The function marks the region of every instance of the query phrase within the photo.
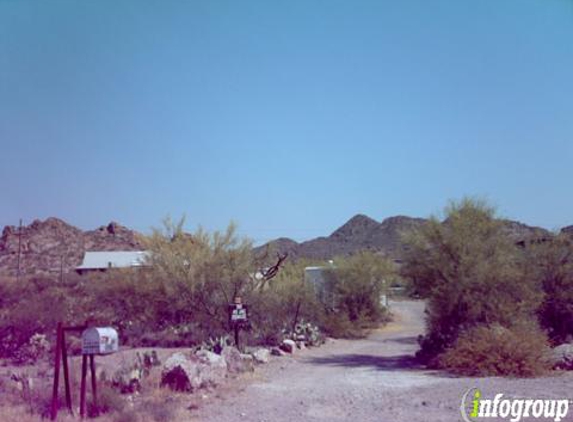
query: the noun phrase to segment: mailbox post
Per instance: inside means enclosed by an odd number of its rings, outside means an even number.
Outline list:
[[[64,326],[64,324],[60,322],[57,326],[56,337],[56,344],[54,368],[54,377],[50,415],[52,420],[56,419],[58,411],[58,395],[60,371],[60,363],[63,367],[64,383],[65,389],[66,405],[70,414],[73,414],[69,375],[67,352],[65,333],[69,331],[83,331],[87,326]]]
[[[66,343],[64,334],[68,331],[82,331],[82,373],[80,397],[80,414],[82,418],[85,417],[85,400],[87,369],[87,361],[89,356],[91,374],[92,390],[94,405],[97,404],[97,391],[94,356],[113,353],[118,351],[118,336],[116,330],[110,327],[102,328],[87,328],[87,323],[82,326],[65,326],[60,322],[57,326],[56,344],[54,372],[54,379],[50,415],[52,420],[56,419],[58,411],[58,397],[60,370],[60,363],[63,367],[66,402],[69,413],[73,415],[72,400],[70,386]]]
[[[82,369],[80,399],[80,416],[84,419],[86,408],[86,393],[87,367],[89,357],[91,381],[92,396],[94,407],[97,407],[97,382],[95,368],[95,355],[104,355],[113,353],[118,351],[118,335],[116,330],[110,327],[105,327],[101,328],[89,328],[83,331],[82,336]]]

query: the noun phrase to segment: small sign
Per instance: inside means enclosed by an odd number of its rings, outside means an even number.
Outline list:
[[[240,325],[248,323],[248,306],[240,303],[229,304],[229,321],[231,325]]]

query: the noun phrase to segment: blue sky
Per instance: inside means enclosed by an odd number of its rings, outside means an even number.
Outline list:
[[[187,215],[188,228],[221,229],[233,218],[242,232],[259,242],[280,236],[302,239],[327,234],[358,212],[380,220],[393,215],[427,216],[440,211],[449,200],[472,194],[489,199],[503,216],[552,229],[573,223],[573,0],[391,1],[110,1],[0,0],[0,149],[1,225],[55,216],[83,228],[93,228],[113,220],[144,232],[167,216]]]

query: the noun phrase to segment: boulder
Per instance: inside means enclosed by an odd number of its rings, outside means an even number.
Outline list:
[[[254,367],[255,360],[254,359],[253,355],[249,354],[241,354],[242,366],[243,364],[242,371],[245,372],[253,372],[255,368]]]
[[[297,347],[295,341],[294,341],[290,339],[284,339],[280,346],[280,349],[287,353],[291,354],[295,353]]]
[[[166,386],[177,391],[188,391],[192,392],[198,389],[218,385],[226,375],[227,371],[227,365],[223,357],[202,349],[194,355],[190,355],[179,352],[174,354],[167,359],[163,367],[161,379],[161,385]]]
[[[195,355],[204,363],[215,367],[226,367],[226,363],[224,357],[208,350],[202,349],[197,351]]]
[[[263,364],[269,363],[270,359],[271,353],[269,349],[263,348],[262,348],[255,350],[252,354],[252,355],[256,363]]]
[[[227,346],[223,348],[221,355],[226,360],[228,372],[236,374],[252,370],[253,365],[252,356],[246,355],[241,354],[239,350],[231,346]],[[249,356],[251,360],[250,361],[246,356]]]
[[[555,368],[573,370],[573,343],[565,343],[567,344],[562,344],[552,349],[552,357]]]
[[[163,366],[161,378],[161,387],[166,386],[176,391],[193,391],[201,386],[201,381],[199,371],[199,359],[188,356],[180,352],[177,352],[168,358]]]
[[[227,364],[225,360],[222,356],[207,350],[199,350],[196,354],[202,364],[201,367],[201,376],[203,380],[212,385],[218,384],[227,375]]]
[[[141,390],[141,384],[143,379],[149,375],[152,368],[160,365],[156,350],[149,352],[123,353],[121,362],[118,367],[110,361],[103,360],[96,368],[96,377],[103,381],[107,381],[110,374],[110,379],[112,386],[124,394],[131,394]]]
[[[271,350],[271,355],[276,356],[283,356],[287,353],[283,351],[278,347],[273,347]]]

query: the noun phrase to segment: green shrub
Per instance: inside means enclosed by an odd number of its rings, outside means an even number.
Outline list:
[[[460,333],[479,325],[489,325],[497,323],[503,326],[511,326],[519,322],[536,320],[536,311],[542,298],[542,293],[538,280],[529,276],[523,264],[522,256],[516,245],[509,239],[503,229],[503,222],[495,218],[495,211],[480,200],[465,199],[458,203],[454,203],[446,208],[446,217],[443,223],[434,217],[418,231],[410,234],[406,239],[408,246],[402,270],[403,275],[411,280],[416,292],[427,299],[426,315],[427,335],[422,339],[419,357],[429,364],[445,350],[454,344]]]
[[[327,271],[323,295],[330,299],[323,304],[326,308],[323,317],[322,324],[328,334],[334,337],[362,337],[364,329],[372,328],[389,319],[388,312],[381,303],[381,296],[388,293],[387,288],[396,275],[392,262],[371,252],[361,252],[348,257],[340,257],[335,259],[333,268]]]
[[[509,329],[498,325],[478,326],[460,335],[452,347],[446,350],[438,359],[439,366],[459,375],[474,376],[506,376],[527,377],[540,375],[550,368],[548,357],[548,344],[546,335],[535,327],[516,327]]]
[[[558,344],[573,341],[573,238],[560,234],[553,239],[532,247],[528,257],[529,261],[535,263],[532,274],[541,281],[545,295],[543,302],[539,310],[539,317],[541,326],[546,329],[553,343]]]
[[[85,321],[86,297],[83,283],[75,279],[67,280],[63,283],[43,278],[24,279],[21,283],[8,282],[2,283],[3,305],[0,311],[0,357],[14,359],[18,364],[40,358],[47,352],[48,343],[55,346],[55,335],[57,323],[61,321]],[[43,334],[42,341],[38,341]]]
[[[331,337],[338,338],[356,339],[365,337],[366,332],[363,326],[357,326],[356,322],[351,322],[346,314],[340,314],[332,313],[325,316],[321,322],[321,326],[326,334]]]
[[[252,330],[248,334],[254,343],[269,345],[278,345],[284,339],[284,333],[294,331],[298,323],[303,320],[317,322],[323,313],[322,308],[316,297],[312,286],[305,282],[304,269],[308,264],[305,260],[296,262],[288,262],[281,270],[276,277],[269,281],[262,289],[253,291],[245,298],[250,306],[249,311]]]

